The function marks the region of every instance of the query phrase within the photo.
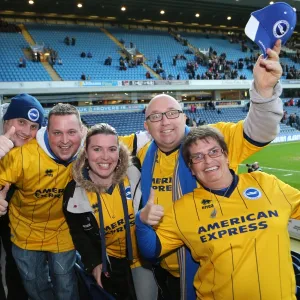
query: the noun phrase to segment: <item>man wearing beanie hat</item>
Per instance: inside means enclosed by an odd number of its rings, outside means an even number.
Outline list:
[[[79,300],[76,276],[74,270],[76,255],[74,247],[62,209],[62,199],[64,188],[70,180],[72,164],[81,145],[81,141],[84,133],[79,113],[76,108],[68,104],[58,104],[49,112],[48,127],[43,127],[38,131],[37,136],[22,146],[14,148],[0,160],[0,188],[8,183],[14,185],[16,188],[9,202],[9,218],[11,231],[12,253],[18,267],[25,288],[31,300]],[[28,114],[23,113],[23,117],[28,117],[37,122],[42,122],[39,118],[38,109],[27,106]],[[0,215],[6,213],[0,200]],[[11,117],[14,112],[7,111],[5,117]]]
[[[44,121],[44,109],[36,98],[30,95],[26,94],[19,94],[11,99],[11,103],[9,105],[5,104],[1,107],[2,115],[2,120],[0,120],[0,134],[5,134],[0,137],[0,158],[4,156],[9,150],[15,146],[21,146],[28,142],[36,136],[37,131],[42,125]]]
[[[10,103],[6,103],[0,106],[0,159],[15,146],[21,146],[35,138],[38,130],[41,126],[44,119],[44,109],[36,98],[27,94],[21,94],[12,98]],[[28,296],[24,288],[16,265],[11,250],[12,245],[10,237],[9,219],[7,215],[0,219],[0,244],[2,244],[6,254],[6,264],[5,273],[7,289],[8,290],[7,299],[12,300],[27,300]],[[4,289],[2,284],[2,280],[0,280],[0,299],[6,299]],[[6,191],[1,191],[0,202],[2,197],[6,194]],[[7,197],[11,197],[12,192]]]

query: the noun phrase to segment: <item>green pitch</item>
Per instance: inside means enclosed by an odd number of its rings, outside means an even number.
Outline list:
[[[287,143],[271,144],[259,152],[253,155],[248,159],[243,162],[239,169],[239,173],[247,172],[247,168],[245,165],[246,163],[251,164],[256,161],[259,163],[264,172],[275,175],[277,177],[281,180],[294,187],[300,189],[300,142],[289,142]]]

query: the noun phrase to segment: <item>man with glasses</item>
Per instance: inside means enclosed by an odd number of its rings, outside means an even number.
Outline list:
[[[139,248],[142,255],[150,259],[166,255],[184,245],[189,248],[194,260],[198,262],[197,275],[191,279],[194,284],[198,299],[212,300],[217,299],[249,299],[253,300],[266,299],[278,300],[283,299],[295,299],[296,288],[292,263],[290,253],[290,242],[287,228],[288,220],[293,212],[299,219],[300,192],[271,175],[261,172],[246,173],[238,175],[229,168],[230,158],[230,152],[222,135],[217,129],[209,126],[203,126],[192,129],[183,142],[182,149],[183,158],[200,185],[191,192],[185,195],[171,206],[164,213],[161,206],[155,204],[155,196],[152,192],[147,204],[136,216],[136,230]],[[187,173],[188,167],[182,175],[189,177]],[[155,232],[150,225],[156,225]]]
[[[184,172],[186,166],[179,150],[183,139],[189,130],[185,125],[186,118],[178,101],[171,97],[163,94],[155,97],[151,100],[145,113],[146,120],[144,124],[146,129],[152,136],[154,141],[142,148],[137,155],[142,163],[142,181],[143,205],[146,205],[152,187],[154,191],[154,201],[165,209],[169,207],[184,194],[192,191],[196,186],[195,178],[188,172]],[[279,97],[282,90],[278,81],[283,71],[279,63],[279,55],[282,44],[278,40],[273,50],[268,49],[268,59],[259,58],[253,71],[254,81],[250,89],[251,105],[246,119],[235,124],[222,122],[212,125],[220,130],[225,138],[229,151],[230,168],[236,171],[240,163],[248,157],[272,141],[278,134],[279,123],[282,116],[282,102]],[[161,299],[181,299],[195,299],[195,294],[189,277],[193,277],[197,268],[191,261],[189,253],[182,249],[165,257],[161,260],[160,265],[155,267],[155,272],[157,279]],[[183,173],[189,175],[184,177]]]

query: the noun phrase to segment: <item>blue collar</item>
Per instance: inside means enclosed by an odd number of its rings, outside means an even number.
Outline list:
[[[233,180],[229,187],[223,188],[225,189],[216,190],[210,189],[204,186],[202,187],[206,190],[209,191],[214,194],[221,196],[225,196],[225,197],[229,198],[236,187],[238,183],[239,179],[239,177],[235,174],[233,170],[230,169],[230,173],[232,174],[233,178]]]

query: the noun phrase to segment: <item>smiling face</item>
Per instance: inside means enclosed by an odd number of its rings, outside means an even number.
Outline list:
[[[89,174],[93,182],[101,185],[108,186],[112,185],[112,179],[116,168],[118,164],[119,156],[119,151],[118,138],[116,135],[108,134],[96,134],[89,137],[88,143],[86,151],[86,156],[90,169]]]
[[[22,118],[14,118],[16,119],[11,119],[4,122],[4,133],[6,133],[13,125],[15,128],[15,132],[11,138],[10,138],[12,142],[13,142],[15,147],[24,145],[25,144],[31,140],[36,137],[37,132],[39,128],[39,124]]]
[[[184,136],[185,126],[185,122],[186,118],[184,114],[180,113],[178,118],[168,119],[164,114],[161,121],[155,122],[151,122],[150,120],[146,120],[144,124],[145,128],[151,135],[159,147],[162,151],[167,152],[174,150],[178,146],[179,146]],[[163,113],[167,112],[171,110],[182,110],[180,104],[173,98],[167,95],[159,95],[151,100],[146,111],[146,118],[152,114],[159,113]]]
[[[225,152],[219,156],[214,158],[209,157],[209,155],[205,155],[203,160],[200,162],[195,164],[191,162],[190,167],[192,174],[196,176],[197,180],[204,186],[211,189],[221,189],[229,186],[232,181],[232,176],[229,169],[228,162],[228,158]],[[221,147],[217,141],[212,138],[208,138],[206,139],[198,140],[190,145],[189,148],[190,157],[196,157],[200,153],[202,154],[213,153],[215,149],[220,149]]]
[[[51,116],[48,122],[48,129],[49,144],[51,149],[56,156],[60,159],[64,161],[68,161],[75,155],[79,148],[81,144],[82,135],[83,129],[81,123],[78,118],[74,113],[69,115],[51,115]]]

